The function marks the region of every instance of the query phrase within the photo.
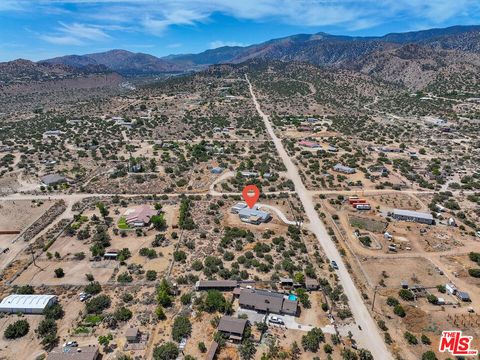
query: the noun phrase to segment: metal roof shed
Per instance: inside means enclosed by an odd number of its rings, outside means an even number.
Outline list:
[[[0,312],[9,313],[41,314],[45,308],[54,304],[57,302],[57,297],[54,295],[10,295],[5,297],[0,304]]]

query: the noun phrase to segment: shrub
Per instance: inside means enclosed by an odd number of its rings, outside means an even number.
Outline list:
[[[185,261],[187,257],[185,252],[181,250],[177,250],[179,251],[174,251],[173,256],[175,261],[177,262],[181,262]]]
[[[155,313],[158,319],[161,320],[165,320],[166,318],[166,316],[162,306],[157,306],[157,309],[156,307]]]
[[[388,297],[386,302],[387,304],[388,305],[393,307],[394,306],[398,305],[399,303],[399,302],[396,298],[392,297]]]
[[[428,351],[424,353],[423,352],[421,360],[438,360],[434,352],[432,351]]]
[[[187,305],[191,303],[192,296],[191,293],[186,293],[182,295],[180,299],[182,304],[185,305]]]
[[[393,310],[396,315],[403,318],[404,316],[405,318],[406,314],[403,308],[400,304],[397,304],[394,308],[394,310]]]
[[[431,343],[431,341],[429,337],[424,334],[422,334],[421,337],[421,342],[426,345],[430,345]]]
[[[120,307],[115,311],[114,316],[117,321],[127,321],[131,319],[132,317],[132,311],[124,307]]]
[[[415,335],[407,331],[404,333],[404,337],[410,345],[416,345],[418,344],[418,340]]]
[[[123,284],[132,282],[133,281],[133,277],[127,272],[123,272],[122,274],[118,275],[117,280],[119,283],[123,283]]]
[[[157,272],[154,270],[148,270],[146,273],[146,279],[149,281],[155,281],[157,278]]]
[[[198,345],[199,350],[203,353],[205,353],[207,350],[207,348],[204,342],[199,342]]]
[[[25,336],[29,331],[29,327],[30,329],[29,323],[25,320],[19,320],[9,325],[8,325],[4,332],[4,337],[7,339],[14,339],[19,338]]]
[[[469,275],[476,278],[480,278],[480,268],[472,268],[468,270]]]
[[[413,301],[415,298],[414,293],[413,295],[412,291],[406,289],[402,289],[399,291],[399,295],[403,300],[408,301]]]
[[[34,288],[30,285],[22,285],[24,286],[16,287],[14,289],[14,293],[17,294],[22,294],[29,295],[34,294]]]
[[[54,270],[55,275],[57,278],[61,278],[64,277],[65,273],[64,275],[64,270],[62,268],[58,268]]]

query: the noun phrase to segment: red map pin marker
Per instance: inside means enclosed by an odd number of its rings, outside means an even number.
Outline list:
[[[249,208],[253,208],[253,207],[256,203],[258,200],[260,195],[260,191],[257,186],[253,185],[248,185],[242,190],[242,195]]]

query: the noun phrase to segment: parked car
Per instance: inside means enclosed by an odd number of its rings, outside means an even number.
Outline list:
[[[85,293],[80,293],[79,295],[79,299],[82,303],[83,302],[91,298],[92,296],[91,294]]]
[[[78,342],[76,341],[69,341],[65,343],[64,346],[65,347],[78,347]]]
[[[336,262],[337,261],[332,260],[334,261],[331,261],[331,265],[333,269],[338,270],[339,268]]]
[[[283,319],[280,318],[276,316],[270,316],[269,321],[271,323],[282,325],[284,325],[284,323]]]

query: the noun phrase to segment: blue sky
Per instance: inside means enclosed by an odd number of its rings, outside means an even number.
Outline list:
[[[149,53],[158,56],[172,54],[197,52],[225,45],[247,45],[294,34],[324,32],[349,35],[381,35],[391,32],[402,32],[437,27],[468,24],[480,24],[480,0],[337,0],[122,0],[0,0],[0,62],[21,58],[37,60],[68,54],[83,54],[121,48],[132,51]]]

